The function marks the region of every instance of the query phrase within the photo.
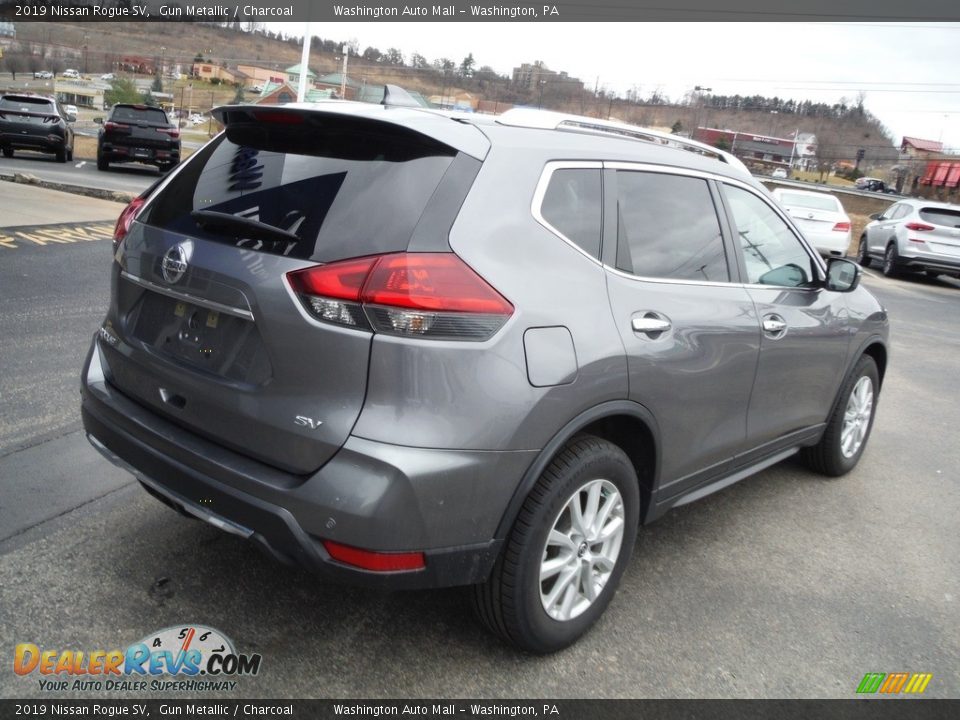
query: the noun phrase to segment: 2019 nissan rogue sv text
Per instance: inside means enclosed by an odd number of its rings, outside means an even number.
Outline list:
[[[397,589],[473,585],[476,610],[489,628],[522,649],[548,653],[571,643],[591,626],[609,603],[633,551],[638,526],[801,451],[816,471],[835,477],[853,469],[865,450],[887,361],[887,313],[859,283],[859,267],[844,259],[821,260],[771,198],[734,157],[713,148],[615,123],[529,110],[466,118],[411,108],[330,102],[276,107],[231,106],[214,111],[227,129],[121,214],[117,223],[110,307],[83,368],[83,420],[90,440],[104,455],[136,474],[149,492],[169,505],[254,541],[278,559],[307,566],[330,578]]]

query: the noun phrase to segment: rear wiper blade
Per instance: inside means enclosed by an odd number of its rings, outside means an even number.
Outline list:
[[[224,231],[236,237],[256,237],[261,239],[300,242],[300,238],[294,233],[256,220],[235,215],[208,210],[196,210],[191,212],[191,216],[195,219],[202,228],[211,232]],[[242,236],[237,234],[242,232]]]

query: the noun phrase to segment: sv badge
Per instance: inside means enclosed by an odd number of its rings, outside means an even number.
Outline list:
[[[323,423],[322,421],[303,416],[295,416],[295,423],[300,426],[307,427],[314,430],[320,427]]]

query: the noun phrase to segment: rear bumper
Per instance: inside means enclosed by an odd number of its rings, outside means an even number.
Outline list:
[[[901,256],[899,264],[902,267],[915,270],[931,270],[947,274],[960,275],[960,258],[954,259],[950,259],[942,257],[913,257]]]
[[[98,154],[104,159],[111,162],[137,162],[155,164],[178,163],[180,159],[180,147],[142,147],[134,145],[127,145],[108,142],[103,142],[98,149]]]
[[[46,134],[40,135],[26,134],[6,133],[0,132],[0,146],[9,147],[16,149],[29,149],[47,152],[55,152],[64,148],[65,141],[63,137],[57,135],[49,136]]]
[[[535,452],[484,452],[422,449],[388,445],[351,437],[339,452],[311,477],[290,475],[230,451],[173,424],[122,395],[105,380],[96,340],[85,365],[82,386],[82,419],[91,443],[107,458],[136,475],[149,492],[173,507],[253,541],[277,560],[306,567],[333,581],[400,589],[468,585],[486,580],[503,542],[494,539],[496,527]],[[424,569],[395,572],[374,572],[333,561],[322,544],[323,539],[378,552],[423,551],[426,559]]]

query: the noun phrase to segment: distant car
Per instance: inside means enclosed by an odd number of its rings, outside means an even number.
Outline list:
[[[206,118],[202,115],[198,114],[191,114],[187,120],[193,125],[197,125],[202,124],[206,122]]]
[[[778,168],[773,171],[771,176],[775,179],[788,179],[788,174],[786,170],[782,168]]]
[[[248,88],[246,89],[250,92],[255,93],[261,93],[263,89],[264,88],[260,85],[255,85]]]
[[[851,223],[839,200],[831,194],[784,188],[777,188],[771,193],[782,205],[809,242],[823,256],[845,256],[851,240]]]
[[[58,162],[63,163],[73,158],[74,135],[66,112],[53,97],[30,94],[7,93],[0,96],[0,150],[5,158],[13,157],[15,149],[25,149],[54,154]]]
[[[881,180],[876,178],[863,177],[856,180],[855,183],[855,188],[862,190],[891,194],[895,194],[898,192],[895,189],[888,186]]]
[[[74,69],[66,69],[62,74],[62,78],[75,79],[80,79],[81,76],[78,70]]]
[[[167,172],[179,163],[181,150],[180,131],[176,125],[170,122],[165,112],[161,109],[144,105],[116,104],[111,109],[98,134],[97,161],[98,170],[108,170],[111,162],[135,162],[153,165],[159,168],[161,172]]]
[[[101,74],[100,79],[106,81],[112,81],[116,79],[116,76],[112,73],[106,73],[102,75]]]
[[[925,271],[929,275],[944,274],[960,278],[960,205],[926,201],[922,199],[905,199],[894,204],[882,213],[870,216],[874,220],[866,226],[859,242],[858,260],[863,267],[869,267],[873,259],[881,259],[884,276],[896,276],[907,270]]]
[[[77,106],[71,104],[63,105],[63,109],[67,116],[67,120],[76,120],[78,114],[78,110]]]
[[[45,71],[37,71],[32,74],[35,79],[53,79],[54,76],[52,72],[44,70]]]

